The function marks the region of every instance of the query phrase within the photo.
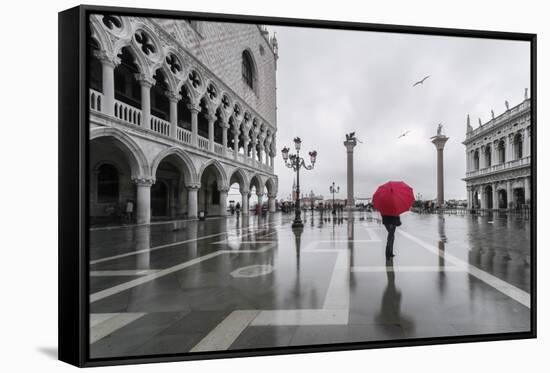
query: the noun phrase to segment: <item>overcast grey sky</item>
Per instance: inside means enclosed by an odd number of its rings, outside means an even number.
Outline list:
[[[302,138],[302,152],[307,158],[307,151],[316,149],[319,154],[315,170],[303,172],[301,179],[302,193],[313,191],[328,197],[328,188],[333,179],[341,188],[340,197],[344,198],[346,191],[346,154],[344,145],[345,133],[355,131],[361,143],[355,149],[355,197],[371,197],[378,185],[390,180],[404,180],[425,198],[436,198],[436,152],[428,137],[435,135],[437,123],[443,122],[445,134],[450,137],[445,149],[445,199],[465,198],[465,150],[461,142],[465,139],[466,115],[470,114],[475,129],[479,116],[484,122],[490,119],[491,108],[498,116],[505,108],[505,99],[513,106],[523,101],[524,88],[529,87],[530,62],[528,42],[524,42],[367,32],[281,27],[269,27],[270,32],[275,31],[279,44],[277,79],[278,132],[277,141],[278,153],[275,159],[275,171],[279,176],[279,198],[286,199],[291,191],[293,172],[283,165],[280,149],[286,145],[294,149],[292,140],[296,135]],[[432,75],[423,86],[412,87],[413,83],[427,75]],[[396,138],[408,129],[412,131],[402,139]]]

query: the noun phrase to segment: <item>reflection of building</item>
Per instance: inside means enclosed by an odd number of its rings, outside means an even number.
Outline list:
[[[274,211],[278,180],[273,171],[273,162],[276,152],[276,80],[277,41],[262,27],[256,25],[92,15],[90,19],[90,85],[89,98],[90,120],[90,215],[94,220],[104,219],[116,209],[123,210],[127,200],[135,201],[138,223],[148,223],[152,217],[196,217],[199,209],[211,214],[224,214],[230,185],[238,184],[242,195],[243,211],[247,211],[249,192],[254,188],[260,200],[267,189],[270,208]]]
[[[465,176],[469,208],[493,209],[522,207],[530,203],[530,158],[531,129],[530,101],[526,93],[525,101],[510,109],[506,101],[507,111],[474,129],[473,130],[468,116],[466,139],[462,142],[466,147],[467,171]]]

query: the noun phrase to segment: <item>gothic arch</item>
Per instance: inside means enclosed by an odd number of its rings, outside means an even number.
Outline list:
[[[218,160],[212,159],[203,164],[199,172],[198,176],[198,180],[201,180],[205,170],[211,165],[216,170],[217,176],[218,186],[221,188],[229,188],[228,182],[227,175],[224,168]]]
[[[277,181],[274,179],[270,177],[268,178],[267,179],[265,185],[269,194],[276,194],[277,192]]]
[[[249,178],[244,170],[240,168],[237,168],[233,170],[229,179],[230,186],[233,184],[231,180],[236,180],[236,181],[239,185],[241,192],[249,190],[250,182]]]
[[[145,155],[140,147],[129,135],[118,129],[110,127],[102,127],[98,128],[90,129],[90,136],[89,140],[90,142],[96,139],[103,138],[112,138],[116,146],[127,155],[130,163],[132,178],[148,177],[149,173],[149,168],[146,156]]]
[[[157,169],[161,162],[166,158],[173,155],[180,161],[180,164],[178,165],[183,173],[186,183],[198,183],[199,181],[196,169],[190,157],[186,152],[179,148],[175,147],[171,147],[164,150],[159,153],[155,158],[151,165],[151,174],[154,178],[156,174]]]

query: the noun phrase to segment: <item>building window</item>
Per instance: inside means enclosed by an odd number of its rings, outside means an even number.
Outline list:
[[[480,166],[479,157],[479,152],[476,150],[474,153],[474,170],[478,171]]]
[[[486,167],[490,167],[492,165],[491,148],[492,147],[488,146],[485,149],[485,165]]]
[[[519,134],[518,134],[514,137],[514,141],[515,159],[521,159],[523,156],[523,139],[521,135]]]
[[[243,51],[242,56],[242,73],[243,79],[248,86],[252,89],[254,89],[254,67],[252,57],[248,51]]]
[[[118,170],[112,165],[108,164],[104,164],[99,167],[97,174],[97,202],[102,203],[117,202],[119,198],[119,179]]]

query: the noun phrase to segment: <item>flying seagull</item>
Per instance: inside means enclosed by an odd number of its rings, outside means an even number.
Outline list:
[[[410,132],[412,131],[410,130],[408,130],[406,131],[399,136],[398,135],[398,139],[405,136]]]
[[[417,82],[413,84],[413,88],[414,87],[416,86],[425,83],[423,82],[431,76],[429,75],[425,77],[422,80],[418,81]]]

